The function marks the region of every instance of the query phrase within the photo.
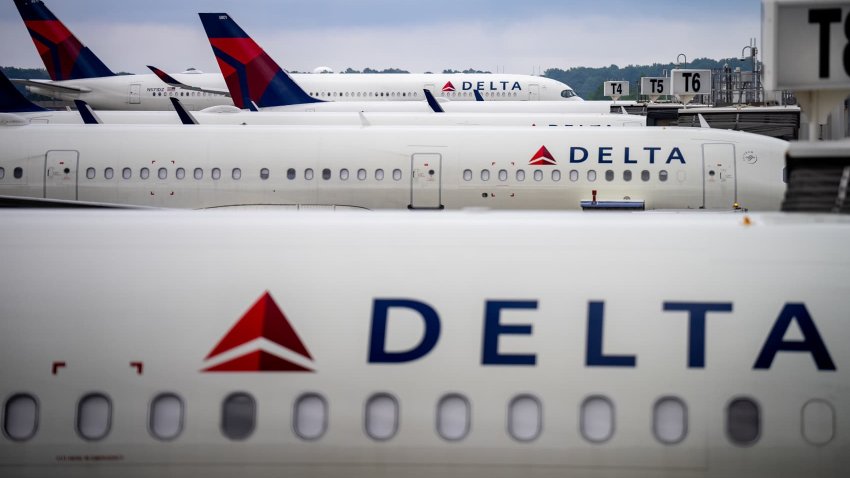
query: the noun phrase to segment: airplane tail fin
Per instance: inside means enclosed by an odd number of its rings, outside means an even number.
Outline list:
[[[13,113],[38,112],[47,111],[47,110],[29,101],[15,86],[4,73],[0,72],[0,113]]]
[[[14,0],[15,4],[48,71],[52,80],[56,81],[114,76],[115,74],[87,47],[83,45],[47,7],[41,0]]]
[[[284,70],[225,13],[199,13],[200,17],[234,103],[240,109],[248,108],[251,101],[255,101],[260,108],[322,102],[310,96],[294,82]]]

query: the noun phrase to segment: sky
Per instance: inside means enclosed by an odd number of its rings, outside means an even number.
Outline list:
[[[285,69],[307,72],[324,65],[340,72],[347,68],[400,68],[415,72],[470,68],[519,74],[537,74],[549,68],[591,67],[674,62],[681,52],[689,59],[738,57],[751,38],[760,39],[761,0],[450,0],[318,0],[304,1],[276,0],[44,0],[56,16],[113,71],[148,73],[144,65],[152,64],[173,73],[192,67],[213,73],[219,70],[196,13],[201,12],[226,12]],[[0,66],[43,67],[12,0],[0,0]]]

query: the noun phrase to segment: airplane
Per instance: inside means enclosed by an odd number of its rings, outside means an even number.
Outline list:
[[[258,114],[223,105],[207,109],[201,112],[189,113],[178,98],[170,97],[171,102],[186,114],[195,118],[187,121],[194,124],[267,125],[365,125],[486,125],[564,127],[594,126],[599,127],[646,126],[646,117],[637,115],[595,114],[562,114],[506,113],[502,114],[470,113],[431,114],[427,113],[371,113],[367,114],[352,112],[317,114],[301,112],[269,112]],[[91,110],[90,105],[78,100],[83,106],[77,111],[50,111],[31,103],[0,71],[0,122],[43,124],[84,124],[81,112]],[[107,111],[90,112],[89,118],[98,117],[105,124],[181,124],[182,118],[173,112],[157,111]]]
[[[153,75],[115,75],[89,48],[84,46],[48,8],[42,0],[15,0],[15,3],[52,80],[15,80],[32,92],[68,101],[83,100],[97,110],[170,110],[169,98],[175,97],[184,101],[190,110],[200,110],[208,107],[231,104],[222,74],[205,74],[193,68],[172,76],[185,84],[190,84],[194,88],[182,88],[164,85]],[[330,75],[295,74],[294,78],[315,98],[331,99],[335,101],[401,101],[422,100],[422,88],[428,88],[460,101],[474,101],[472,89],[484,89],[488,99],[495,101],[533,100],[550,101],[581,101],[570,87],[556,80],[527,75],[487,74],[409,74],[404,75],[382,74]]]
[[[0,350],[4,365],[0,370],[0,474],[22,478],[112,476],[133,478],[166,476],[243,477],[517,477],[634,478],[845,477],[850,469],[850,329],[845,318],[850,305],[850,224],[846,216],[758,214],[583,214],[455,212],[447,215],[302,211],[2,211],[0,242]]]
[[[496,126],[290,126],[197,125],[184,127],[169,125],[36,125],[23,122],[0,126],[0,196],[61,201],[192,209],[261,205],[276,206],[332,206],[374,209],[453,209],[474,207],[505,209],[685,209],[779,211],[785,187],[783,169],[788,142],[743,132],[693,128],[543,128]]]

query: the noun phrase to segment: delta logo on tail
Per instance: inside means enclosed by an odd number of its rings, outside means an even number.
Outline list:
[[[296,363],[296,361],[313,361],[312,357],[278,305],[268,291],[263,294],[215,346],[205,359],[207,362],[245,344],[254,343],[254,347],[249,351],[239,356],[205,368],[202,372],[314,372],[310,367]],[[300,358],[286,359],[281,353],[276,346],[280,347]]]
[[[455,92],[456,90],[451,81],[449,81],[443,86],[442,91],[445,92]]]
[[[538,166],[557,165],[557,162],[552,155],[545,146],[542,146],[532,158],[529,162],[529,165],[534,166]]]

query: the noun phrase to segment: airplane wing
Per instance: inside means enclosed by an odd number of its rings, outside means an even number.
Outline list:
[[[51,90],[58,94],[81,93],[90,93],[92,90],[88,88],[68,85],[62,85],[52,82],[49,80],[35,80],[15,79],[11,79],[11,83],[27,86],[36,87],[47,90]]]
[[[156,208],[108,203],[67,200],[5,196],[0,195],[0,208],[84,208],[88,209],[92,208],[113,209],[132,209],[147,210]]]
[[[229,91],[225,89],[208,89],[187,85],[177,80],[162,70],[153,66],[147,65],[150,70],[165,83],[171,86],[181,88],[185,90],[209,93],[220,95],[231,96]]]

